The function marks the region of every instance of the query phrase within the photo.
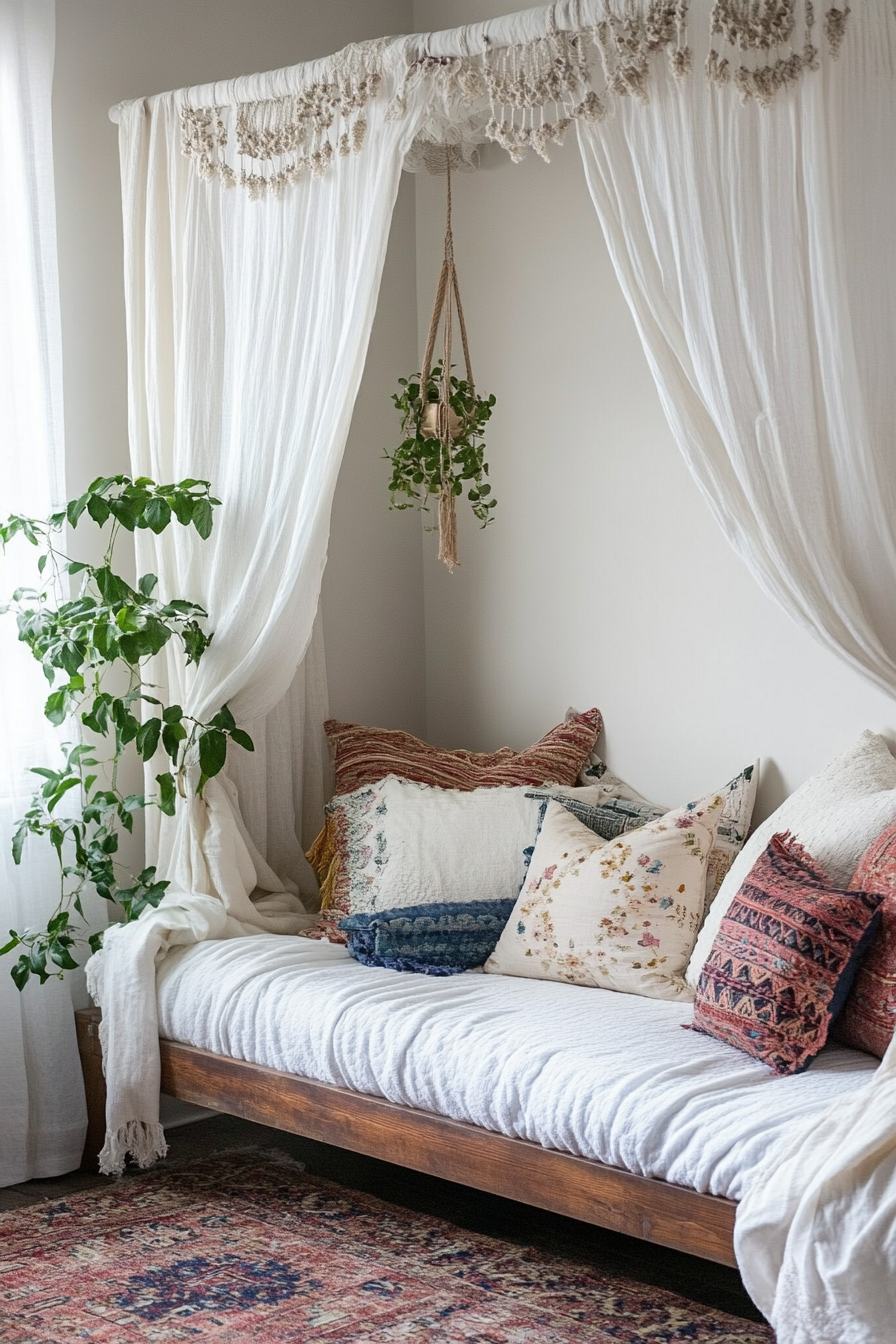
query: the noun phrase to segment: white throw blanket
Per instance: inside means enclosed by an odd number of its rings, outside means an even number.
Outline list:
[[[896,1338],[896,1041],[869,1083],[849,1102],[837,1102],[762,1180],[755,1182],[737,1209],[735,1247],[738,1264],[750,1295],[775,1328],[779,1344],[887,1344]]]
[[[222,775],[206,783],[203,802],[193,796],[182,805],[192,810],[191,825],[180,832],[192,840],[173,857],[172,886],[159,906],[131,924],[113,926],[106,931],[103,950],[92,957],[86,967],[89,993],[104,1012],[100,1030],[107,1089],[107,1131],[99,1162],[102,1174],[121,1174],[129,1154],[144,1168],[166,1154],[167,1146],[159,1118],[160,1061],[155,968],[172,946],[265,933],[295,933],[315,922],[315,916],[307,913],[297,895],[287,892],[252,844],[240,819],[234,786]]]

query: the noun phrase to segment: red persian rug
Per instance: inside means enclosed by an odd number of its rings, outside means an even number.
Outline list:
[[[275,1154],[246,1150],[130,1178],[65,1200],[48,1202],[0,1216],[0,1339],[6,1344],[128,1344],[132,1341],[292,1344],[416,1344],[750,1344],[773,1344],[771,1329],[690,1302],[675,1294],[602,1274],[591,1266],[492,1239],[304,1174],[299,1166]]]

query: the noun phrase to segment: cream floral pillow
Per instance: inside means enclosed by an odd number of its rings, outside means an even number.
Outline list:
[[[669,813],[606,843],[557,803],[549,800],[526,880],[511,917],[485,967],[486,972],[563,981],[665,999],[690,999],[694,994],[683,978],[702,921],[707,864],[724,811],[725,795],[719,793]]]

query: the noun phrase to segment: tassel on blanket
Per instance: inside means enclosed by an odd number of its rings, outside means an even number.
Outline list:
[[[134,1120],[120,1127],[114,1134],[107,1130],[105,1144],[99,1155],[99,1170],[102,1175],[122,1175],[128,1155],[142,1168],[150,1168],[158,1159],[166,1157],[168,1149],[162,1124]]]

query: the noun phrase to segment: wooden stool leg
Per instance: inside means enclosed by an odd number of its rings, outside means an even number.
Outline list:
[[[88,1126],[84,1151],[81,1162],[81,1170],[98,1171],[98,1156],[105,1139],[106,1088],[102,1065],[102,1053],[99,1035],[100,1009],[78,1010],[75,1015],[79,1051],[84,1081],[88,1113]]]

